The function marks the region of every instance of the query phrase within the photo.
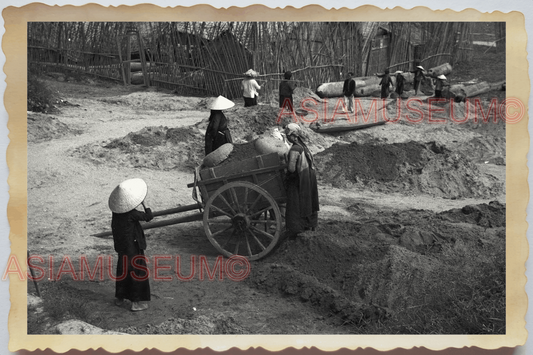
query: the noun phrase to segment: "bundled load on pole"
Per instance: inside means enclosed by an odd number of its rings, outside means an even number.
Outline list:
[[[433,68],[432,68],[428,70],[428,75],[434,78],[438,77],[440,75],[449,75],[452,71],[452,67],[449,63],[445,63]]]

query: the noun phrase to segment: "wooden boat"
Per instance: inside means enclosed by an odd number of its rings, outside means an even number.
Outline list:
[[[383,125],[387,123],[387,121],[382,121],[378,122],[364,124],[328,124],[330,125],[311,124],[309,127],[313,130],[318,133],[335,133],[356,130],[364,129],[376,126]]]

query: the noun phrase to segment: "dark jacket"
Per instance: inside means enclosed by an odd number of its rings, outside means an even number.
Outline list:
[[[397,74],[396,77],[396,93],[400,94],[399,95],[403,94],[404,86],[405,79],[402,74]]]
[[[284,80],[280,82],[279,89],[279,95],[282,96],[287,97],[292,95],[296,86],[295,83],[288,80]]]
[[[382,90],[385,88],[389,89],[389,86],[393,85],[392,80],[389,74],[385,74],[382,78],[379,84],[380,85],[382,86]]]
[[[206,155],[217,149],[221,146],[226,143],[232,143],[232,138],[230,132],[228,128],[227,120],[225,116],[222,111],[218,110],[211,110],[211,114],[209,118],[209,123],[206,130],[205,141],[205,153]]]
[[[425,79],[426,77],[422,69],[417,68],[417,69],[411,72],[415,74],[414,79],[414,81],[418,81],[419,82]]]
[[[112,213],[112,229],[114,244],[114,248],[117,253],[123,255],[137,255],[137,248],[135,245],[136,242],[141,250],[146,250],[146,241],[143,229],[139,222],[140,221],[145,221],[147,222],[153,219],[153,215],[150,208],[146,208],[145,212],[142,212],[135,209],[125,213]]]
[[[349,78],[344,81],[343,90],[343,95],[349,97],[354,95],[356,88],[355,80],[353,78]]]

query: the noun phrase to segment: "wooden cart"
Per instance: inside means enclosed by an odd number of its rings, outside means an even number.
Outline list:
[[[276,152],[211,168],[196,169],[195,176],[195,181],[187,186],[193,189],[192,196],[197,203],[154,213],[154,217],[195,210],[199,212],[185,216],[143,224],[144,229],[154,228],[193,221],[202,220],[205,233],[210,242],[219,252],[227,257],[234,255],[240,255],[252,260],[257,260],[267,255],[279,243],[282,230],[283,218],[279,205],[286,203],[286,194],[284,184],[284,175],[285,165]],[[111,235],[108,231],[95,236]]]

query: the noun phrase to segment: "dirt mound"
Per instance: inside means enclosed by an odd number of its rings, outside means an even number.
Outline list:
[[[433,142],[424,144],[413,142],[384,145],[360,144],[355,142],[348,145],[336,144],[316,156],[316,162],[319,178],[324,183],[329,183],[336,187],[347,188],[355,186],[373,191],[390,192],[403,192],[422,193],[440,197],[455,198],[494,196],[502,191],[504,185],[491,175],[484,174],[468,159],[459,153],[453,153]]]
[[[466,294],[475,288],[487,302],[500,302],[504,291],[505,229],[499,221],[491,225],[480,224],[479,219],[502,221],[505,217],[505,206],[494,202],[488,205],[465,206],[462,210],[453,210],[438,214],[428,211],[385,211],[378,213],[361,211],[361,222],[321,221],[316,232],[307,232],[299,237],[287,240],[262,263],[254,264],[248,282],[254,287],[296,298],[321,311],[337,317],[340,323],[355,325],[362,333],[373,332],[381,333],[393,330],[403,333],[423,332],[424,324],[418,317],[426,312],[431,312],[433,319],[439,314],[440,323],[434,325],[443,333],[463,332],[482,333],[486,331],[479,325],[470,324],[466,314],[454,307],[456,313],[450,315],[446,304],[459,294]],[[471,275],[474,266],[486,268],[486,276]],[[380,329],[376,322],[367,321],[378,319],[385,328]],[[483,310],[478,313],[486,316]],[[470,218],[476,214],[478,219]]]
[[[196,129],[191,127],[177,128],[160,127],[146,127],[139,131],[130,133],[122,138],[82,146],[74,149],[73,155],[88,159],[97,164],[109,164],[117,166],[139,167],[166,171],[176,169],[188,171],[201,164],[204,154],[204,135]]]
[[[201,98],[197,103],[196,105],[196,109],[200,111],[205,111],[209,110],[209,105],[213,99],[214,98]]]
[[[295,109],[299,107],[300,107],[301,102],[306,99],[311,99],[309,98],[316,100],[317,102],[321,102],[323,100],[312,90],[308,88],[300,87],[296,87],[293,93],[293,100],[295,107]]]
[[[64,136],[81,134],[81,130],[72,129],[54,117],[46,115],[34,113],[28,113],[27,138],[28,142],[38,142],[47,141]]]
[[[143,92],[136,92],[126,95],[101,98],[97,99],[103,102],[137,108],[144,110],[165,111],[173,111],[196,110],[201,99],[197,98],[177,96],[175,95],[158,92]]]
[[[228,126],[235,142],[239,143],[248,142],[256,138],[273,127],[280,127],[277,121],[278,110],[267,105],[256,105],[258,106],[246,107],[239,106],[229,110],[223,111],[228,121]],[[196,124],[196,127],[205,131],[208,125],[208,117],[206,119]]]
[[[501,227],[505,227],[506,223],[505,217],[506,215],[506,209],[504,205],[496,201],[493,201],[488,204],[474,205],[468,205],[460,209],[454,209],[440,213],[438,217],[456,223],[466,223],[475,224],[484,227],[490,228]]]
[[[135,327],[120,328],[120,332],[131,334],[245,334],[244,330],[238,324],[233,317],[220,314],[216,314],[210,317],[204,316],[199,316],[194,319],[188,319],[170,318],[164,322],[158,325],[154,325],[148,324],[143,326]]]

